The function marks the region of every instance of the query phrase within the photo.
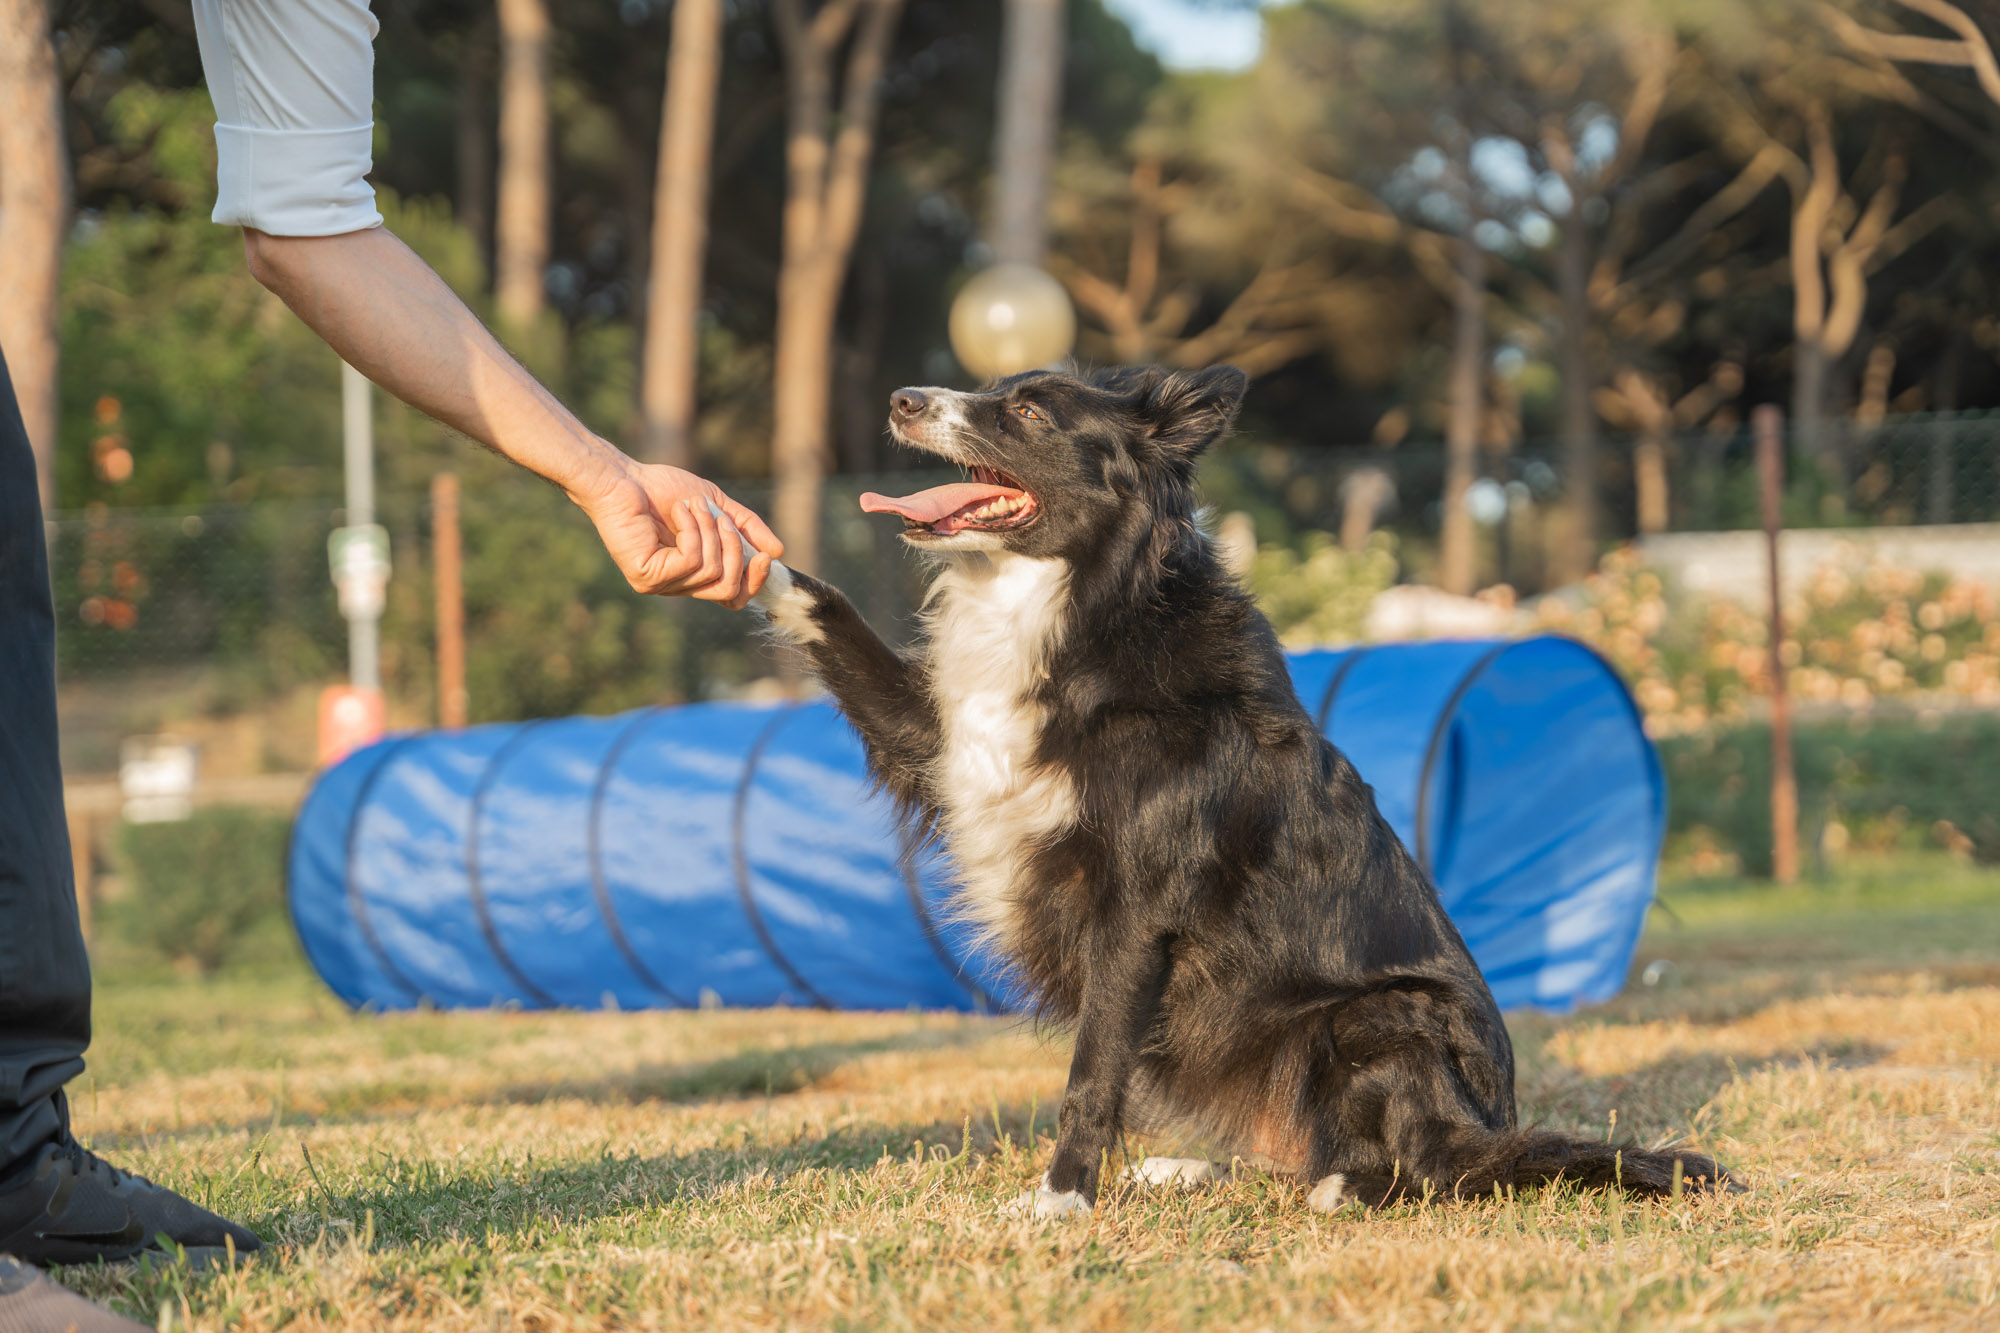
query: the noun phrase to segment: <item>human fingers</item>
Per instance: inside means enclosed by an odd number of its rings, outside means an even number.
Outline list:
[[[689,595],[702,596],[710,592],[721,576],[728,544],[736,539],[720,531],[715,509],[698,496],[684,503],[700,530],[703,547],[701,566],[687,579]]]
[[[750,542],[753,547],[775,559],[783,555],[783,544],[759,515],[718,490],[718,502],[738,529]]]
[[[719,547],[720,572],[714,582],[693,594],[700,599],[721,602],[738,609],[744,596],[743,575],[748,547],[728,515],[713,505],[708,505],[714,523]]]
[[[685,594],[708,581],[701,575],[708,558],[706,535],[693,507],[687,501],[679,501],[667,507],[664,515],[673,538],[672,545],[660,551],[655,575],[646,591],[659,595]]]
[[[755,553],[745,573],[745,582],[743,592],[738,600],[731,605],[736,609],[742,609],[760,591],[767,579],[774,561],[771,556],[760,551]]]

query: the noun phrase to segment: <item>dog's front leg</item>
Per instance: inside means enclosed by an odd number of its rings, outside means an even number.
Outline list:
[[[1169,968],[1167,940],[1156,937],[1104,942],[1094,951],[1080,1010],[1075,1048],[1061,1112],[1054,1155],[1041,1188],[1022,1201],[1038,1217],[1088,1212],[1098,1196],[1101,1171],[1122,1130],[1126,1098],[1148,1034],[1156,1019]]]
[[[767,617],[775,632],[803,649],[815,671],[861,735],[870,753],[872,768],[892,795],[913,805],[921,804],[923,775],[936,752],[940,731],[934,707],[913,665],[880,639],[837,588],[774,563],[768,580],[751,603]]]

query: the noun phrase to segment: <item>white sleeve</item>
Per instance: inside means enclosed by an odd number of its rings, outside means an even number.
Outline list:
[[[383,222],[366,176],[372,165],[373,40],[378,26],[365,0],[193,0],[200,56],[217,114],[218,194],[212,221],[288,236],[326,236],[367,229]]]

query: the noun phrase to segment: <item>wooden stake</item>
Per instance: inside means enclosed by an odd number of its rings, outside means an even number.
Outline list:
[[[1784,640],[1779,550],[1784,486],[1783,420],[1780,408],[1767,404],[1755,408],[1753,418],[1763,523],[1767,551],[1769,611],[1769,668],[1771,676],[1771,767],[1772,863],[1774,879],[1783,884],[1795,883],[1798,876],[1798,799],[1792,746],[1785,662],[1782,651]]]
[[[66,812],[72,857],[74,886],[80,931],[87,945],[91,941],[93,934],[95,900],[94,831],[91,812],[71,808]]]
[[[431,487],[436,613],[438,723],[443,728],[459,728],[467,725],[468,697],[465,682],[465,650],[458,479],[452,473],[434,475]]]

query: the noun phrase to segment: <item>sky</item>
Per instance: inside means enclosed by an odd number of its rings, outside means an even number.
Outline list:
[[[1198,0],[1104,0],[1107,8],[1125,20],[1141,45],[1155,54],[1167,67],[1178,69],[1242,69],[1254,63],[1260,53],[1263,33],[1261,17],[1247,4],[1202,3]],[[1286,0],[1256,0],[1267,8]]]

